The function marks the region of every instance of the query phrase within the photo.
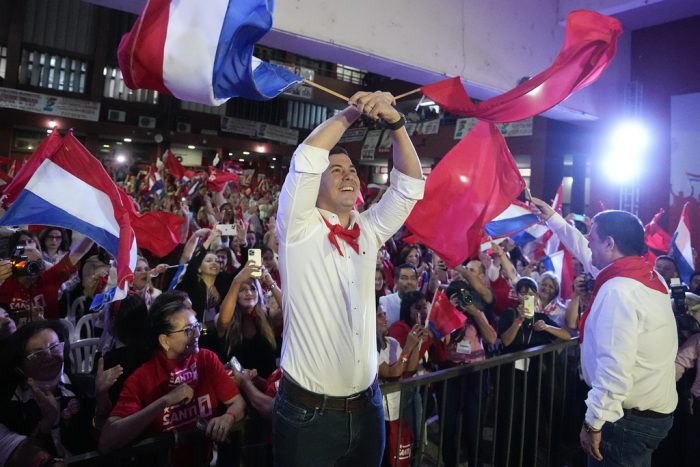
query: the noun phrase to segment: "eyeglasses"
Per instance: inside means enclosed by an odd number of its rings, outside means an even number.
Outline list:
[[[62,236],[60,235],[47,235],[46,237],[47,239],[56,240],[62,240]]]
[[[200,334],[201,334],[202,328],[202,324],[198,322],[195,323],[182,329],[175,331],[168,332],[167,335],[183,332],[188,338],[193,336],[195,332],[195,330]]]
[[[46,349],[39,350],[31,353],[24,357],[29,361],[34,362],[43,359],[49,358],[52,356],[62,356],[64,349],[64,342],[58,342],[53,344]]]

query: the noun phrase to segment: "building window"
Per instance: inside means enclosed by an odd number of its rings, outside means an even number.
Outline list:
[[[23,49],[19,72],[19,83],[25,85],[75,93],[85,93],[88,62],[79,59],[42,52]]]
[[[6,77],[7,55],[7,47],[3,46],[0,46],[0,78],[4,79]]]
[[[103,74],[105,78],[103,96],[109,98],[133,102],[152,104],[158,104],[159,94],[157,91],[144,89],[132,90],[126,86],[122,76],[121,70],[117,67],[108,67],[103,68]]]
[[[202,104],[185,101],[181,101],[180,106],[182,110],[204,113],[222,116],[226,116],[226,105],[224,104],[217,106],[210,106]]]
[[[337,79],[343,81],[349,82],[355,84],[363,84],[366,75],[366,71],[361,70],[353,67],[337,64]]]

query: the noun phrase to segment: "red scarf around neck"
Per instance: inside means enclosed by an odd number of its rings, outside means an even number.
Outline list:
[[[618,277],[623,277],[632,279],[651,289],[666,294],[667,292],[665,285],[654,271],[652,266],[641,256],[625,256],[615,261],[607,267],[603,269],[596,278],[593,293],[589,300],[588,304],[581,317],[580,326],[580,334],[579,343],[583,344],[585,325],[586,321],[599,290],[608,280]]]
[[[329,240],[335,247],[340,255],[344,256],[338,242],[337,237],[339,237],[348,243],[352,247],[355,252],[359,254],[359,245],[357,241],[360,234],[360,228],[358,223],[355,223],[352,229],[347,229],[338,224],[332,224],[322,215],[323,220],[330,231],[328,235]]]

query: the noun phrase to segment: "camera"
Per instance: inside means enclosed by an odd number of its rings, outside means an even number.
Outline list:
[[[22,245],[18,245],[13,255],[10,259],[12,266],[12,277],[33,277],[39,275],[43,268],[43,262],[40,260],[29,260],[25,254],[25,247]]]
[[[469,290],[461,288],[456,292],[458,293],[453,294],[457,299],[459,309],[463,311],[467,307],[473,303],[473,299]]]
[[[588,294],[593,293],[595,286],[595,280],[591,274],[589,273],[585,273],[584,275],[583,273],[585,284],[585,289]]]
[[[670,286],[671,296],[674,306],[674,310],[676,315],[681,315],[687,313],[686,295],[687,287],[683,284],[681,282],[679,278],[671,278],[671,282]]]

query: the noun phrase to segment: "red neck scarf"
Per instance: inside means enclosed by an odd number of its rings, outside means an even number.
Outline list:
[[[337,237],[339,237],[349,244],[355,252],[359,254],[359,246],[357,239],[359,238],[360,232],[359,224],[356,222],[352,229],[347,229],[338,224],[333,225],[322,215],[323,220],[330,231],[328,237],[330,241],[335,247],[340,255],[344,256],[338,242]]]
[[[649,288],[663,293],[667,293],[666,287],[654,271],[651,265],[641,256],[626,256],[615,261],[610,265],[601,271],[596,278],[593,292],[588,304],[581,317],[580,326],[580,336],[579,343],[583,344],[585,325],[586,321],[598,292],[605,282],[616,277],[626,277],[637,281]]]

